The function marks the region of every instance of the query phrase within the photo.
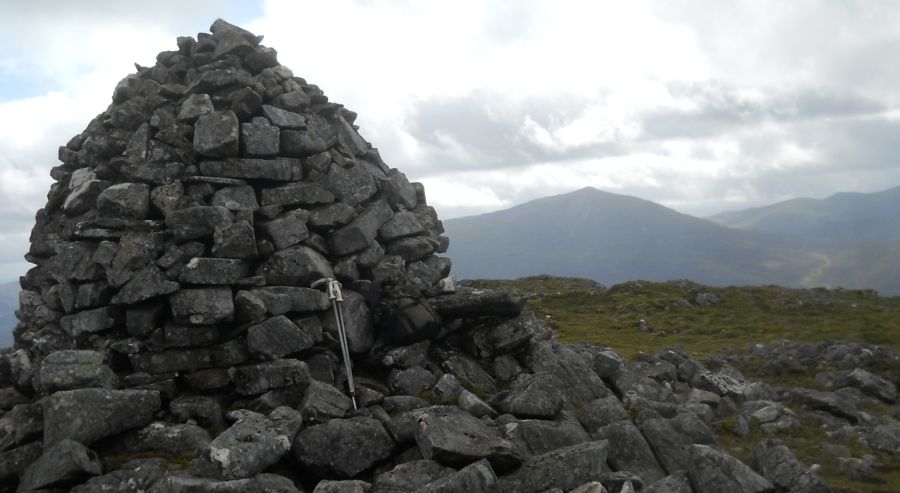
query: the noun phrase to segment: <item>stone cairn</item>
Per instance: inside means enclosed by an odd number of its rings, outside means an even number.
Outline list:
[[[260,45],[261,38],[218,19],[207,33],[177,39],[178,50],[159,53],[155,67],[140,67],[116,86],[110,106],[61,149],[46,207],[38,212],[27,259],[35,265],[24,277],[14,347],[0,353],[0,491],[155,492],[480,492],[774,491],[772,483],[717,447],[707,424],[710,404],[678,401],[670,389],[645,375],[627,371],[625,362],[608,348],[562,345],[514,296],[454,288],[445,252],[449,242],[421,187],[387,165],[353,127],[355,115],[277,62],[275,49]],[[310,284],[321,278],[337,278],[343,285],[343,311],[360,409],[351,408],[330,299]],[[738,383],[674,352],[668,360],[718,401],[734,395]],[[625,411],[646,400],[638,415]]]

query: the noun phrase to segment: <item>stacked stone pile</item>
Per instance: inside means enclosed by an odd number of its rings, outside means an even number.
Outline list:
[[[47,206],[39,211],[28,258],[35,265],[23,279],[15,348],[0,352],[0,491],[314,492],[630,492],[776,491],[776,467],[760,464],[755,471],[719,448],[709,426],[716,414],[732,411],[758,389],[727,367],[713,370],[676,352],[665,353],[655,365],[626,363],[609,348],[564,346],[517,299],[506,294],[453,289],[445,235],[420,186],[387,166],[353,126],[355,115],[277,62],[275,50],[260,45],[261,38],[219,19],[208,34],[178,39],[178,50],[160,53],[155,67],[140,67],[116,86],[111,106],[61,149]],[[334,315],[327,295],[309,286],[319,278],[335,278],[343,282],[343,311],[360,409],[353,410],[341,361]],[[777,442],[763,444],[759,456],[775,450],[808,485],[822,482]]]

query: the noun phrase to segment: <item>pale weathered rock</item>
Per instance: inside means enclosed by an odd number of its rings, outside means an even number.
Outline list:
[[[290,450],[292,441],[301,426],[302,420],[299,412],[286,407],[281,407],[271,412],[268,416],[245,410],[233,413],[238,418],[235,423],[212,441],[203,456],[214,466],[222,479],[237,479],[246,478],[256,475],[275,463]]]
[[[696,444],[687,447],[686,451],[689,456],[687,463],[687,471],[695,490],[702,491],[757,492],[767,492],[774,491],[774,486],[767,480],[755,472],[749,467],[730,455],[715,448],[705,445]]]
[[[99,387],[110,389],[115,388],[118,384],[118,379],[109,367],[103,363],[103,354],[96,351],[82,350],[65,350],[52,353],[43,360],[39,375],[40,382],[45,392],[50,393],[60,390],[69,390],[78,388]]]
[[[521,463],[521,456],[513,443],[498,436],[496,432],[487,427],[484,423],[473,416],[454,407],[444,406],[434,406],[415,411],[417,426],[415,433],[415,439],[424,457],[452,467],[461,467],[481,459],[488,459],[494,467],[500,470],[508,470]]]
[[[499,479],[497,491],[504,493],[536,493],[555,487],[565,490],[573,489],[589,481],[599,481],[604,473],[608,471],[606,464],[608,443],[602,440],[583,443],[563,448],[529,459],[516,471]]]

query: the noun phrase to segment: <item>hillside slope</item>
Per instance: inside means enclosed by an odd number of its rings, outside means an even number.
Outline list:
[[[737,230],[683,214],[646,200],[586,188],[571,193],[535,200],[503,211],[443,221],[452,241],[448,255],[454,260],[454,273],[463,278],[507,278],[547,273],[553,275],[586,277],[606,283],[616,283],[631,279],[663,280],[685,278],[712,285],[773,283],[792,285],[807,272],[818,267],[821,261],[816,255],[801,251],[775,235]]]

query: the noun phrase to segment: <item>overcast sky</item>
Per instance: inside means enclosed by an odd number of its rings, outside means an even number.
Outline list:
[[[802,196],[823,197],[841,191],[871,192],[900,185],[900,11],[894,1],[601,1],[592,0],[440,1],[156,0],[152,2],[43,0],[0,0],[0,267],[0,279],[11,279],[28,269],[22,259],[36,209],[44,205],[57,150],[108,105],[116,82],[134,70],[134,62],[152,66],[159,51],[175,49],[175,37],[205,31],[217,16],[265,36],[264,44],[278,49],[279,61],[358,114],[362,134],[379,149],[386,162],[425,184],[429,200],[443,218],[481,213],[588,186],[647,199],[699,216]]]

